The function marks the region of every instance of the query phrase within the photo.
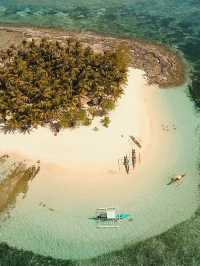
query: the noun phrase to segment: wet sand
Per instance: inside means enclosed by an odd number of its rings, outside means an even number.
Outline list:
[[[9,245],[32,250],[37,253],[62,258],[88,258],[102,253],[121,248],[128,243],[138,241],[164,231],[191,216],[198,205],[198,177],[197,162],[192,158],[197,158],[198,151],[197,149],[196,128],[198,121],[191,102],[186,96],[184,87],[177,90],[160,90],[154,86],[149,86],[143,76],[143,71],[130,69],[127,87],[115,110],[111,114],[111,123],[108,129],[101,126],[97,118],[90,127],[82,127],[72,130],[63,130],[55,137],[49,129],[42,128],[37,130],[29,135],[7,135],[1,134],[1,151],[28,159],[41,161],[41,170],[37,178],[33,180],[25,199],[18,197],[16,208],[12,210],[11,218],[3,221],[0,230],[1,241],[6,241]],[[93,216],[97,207],[114,206],[125,212],[129,212],[133,218],[132,222],[121,223],[120,229],[110,230],[97,230],[94,222],[87,218]],[[123,165],[118,165],[118,160],[130,153],[133,146],[137,151],[137,163],[134,172],[130,166],[130,175],[126,174]],[[171,177],[182,172],[186,172],[187,176],[181,186],[165,186]],[[130,140],[129,135],[133,135],[140,139],[142,146],[140,150]],[[99,131],[93,131],[94,127],[98,127]],[[186,126],[189,120],[190,126]]]

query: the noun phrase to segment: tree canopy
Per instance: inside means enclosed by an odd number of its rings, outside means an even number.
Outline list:
[[[123,94],[123,86],[126,82],[127,78],[127,70],[129,62],[129,52],[123,47],[116,47],[112,50],[97,52],[93,51],[90,47],[83,44],[77,40],[71,39],[61,42],[48,39],[33,40],[29,41],[25,40],[16,48],[13,44],[7,51],[1,51],[0,56],[0,121],[1,127],[4,132],[28,132],[39,126],[48,126],[56,132],[62,128],[75,127],[81,125],[89,125],[95,116],[107,116],[108,112],[113,109],[117,100]]]

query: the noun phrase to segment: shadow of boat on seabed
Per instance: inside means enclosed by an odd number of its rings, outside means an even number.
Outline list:
[[[4,155],[0,157],[0,166],[1,170],[4,169],[4,174],[3,178],[0,179],[0,214],[5,213],[9,215],[9,210],[14,208],[15,207],[17,198],[19,194],[22,194],[24,199],[25,198],[28,191],[29,186],[29,182],[37,175],[40,169],[39,161],[34,165],[28,165],[27,166],[25,162],[19,162],[13,161],[11,164],[11,159],[8,155]]]

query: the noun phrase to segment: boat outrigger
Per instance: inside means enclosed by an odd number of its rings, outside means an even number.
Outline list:
[[[121,213],[117,212],[117,209],[113,207],[108,207],[104,208],[100,208],[96,209],[96,213],[95,217],[91,218],[97,221],[97,228],[117,228],[121,227],[117,224],[118,221],[127,220],[131,221],[130,215],[127,213]]]
[[[167,185],[170,185],[174,183],[180,184],[180,183],[186,175],[185,173],[183,174],[172,177],[170,181]]]

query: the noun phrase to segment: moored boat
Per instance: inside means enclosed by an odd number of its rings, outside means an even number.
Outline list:
[[[136,162],[136,153],[135,149],[132,149],[132,164],[133,170],[134,170]]]
[[[173,176],[175,177],[172,177],[170,181],[167,185],[169,185],[173,183],[180,183],[186,175],[185,172],[184,174]]]
[[[97,228],[119,228],[119,226],[117,223],[117,222],[125,220],[129,220],[130,221],[132,220],[129,214],[127,213],[119,213],[115,207],[108,207],[104,208],[99,208],[96,210],[96,214],[95,217],[91,218],[89,218],[97,221]]]
[[[129,160],[127,154],[126,156],[125,154],[123,163],[127,174],[129,173]]]
[[[142,148],[142,146],[140,142],[139,143],[139,139],[138,141],[134,136],[131,135],[129,136],[130,138],[134,143],[135,144],[136,144],[138,148]]]

